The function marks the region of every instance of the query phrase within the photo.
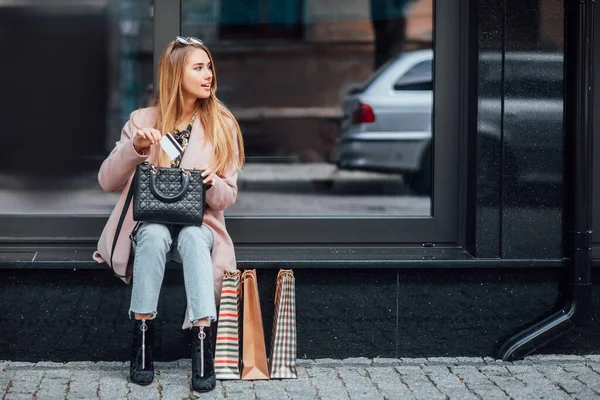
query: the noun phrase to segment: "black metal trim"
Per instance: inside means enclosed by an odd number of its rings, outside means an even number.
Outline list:
[[[239,269],[258,268],[330,269],[335,268],[432,269],[508,268],[513,269],[548,268],[564,268],[569,264],[567,259],[476,259],[459,247],[387,246],[238,246],[235,251]],[[96,247],[74,243],[60,248],[16,245],[0,248],[0,269],[103,269],[110,270],[106,264],[99,264],[90,258]],[[170,267],[179,268],[175,263]]]

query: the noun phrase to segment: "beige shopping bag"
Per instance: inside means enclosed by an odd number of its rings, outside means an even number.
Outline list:
[[[269,379],[267,360],[262,317],[256,275],[256,270],[247,270],[242,274],[243,298],[243,318],[242,335],[243,339],[242,348],[242,380],[252,380]]]

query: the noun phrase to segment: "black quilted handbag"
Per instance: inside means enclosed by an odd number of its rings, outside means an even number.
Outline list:
[[[202,225],[205,206],[205,193],[206,189],[201,175],[204,170],[159,167],[154,166],[147,161],[137,166],[117,227],[113,241],[110,264],[112,269],[112,258],[129,205],[133,198],[133,219],[139,223],[129,237],[134,238],[140,222],[149,222],[167,224],[192,225]],[[130,275],[122,276],[113,271],[118,277],[126,277]]]
[[[204,211],[205,189],[203,182],[202,170],[194,170],[175,168],[166,168],[156,167],[148,163],[144,163],[137,166],[132,184],[134,188],[133,201],[133,219],[137,221],[171,224],[192,225],[202,225]]]

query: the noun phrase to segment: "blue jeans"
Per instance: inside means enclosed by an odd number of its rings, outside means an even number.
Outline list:
[[[213,241],[212,231],[206,226],[179,226],[150,223],[143,223],[132,242],[135,253],[134,259],[132,293],[129,313],[152,314],[152,319],[156,316],[159,296],[165,272],[165,263],[171,260],[183,264],[183,269],[189,321],[193,323],[201,319],[216,320],[216,308],[214,294],[213,268],[211,256]]]

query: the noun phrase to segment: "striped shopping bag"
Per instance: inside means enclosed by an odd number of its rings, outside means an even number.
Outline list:
[[[277,283],[275,301],[275,307],[271,346],[271,355],[269,369],[270,378],[297,378],[296,365],[297,340],[296,329],[295,288],[295,278],[292,270],[280,270],[277,279]]]
[[[217,331],[215,357],[215,367],[216,379],[240,379],[239,356],[239,349],[240,325],[239,321],[240,313],[241,290],[240,281],[240,270],[233,272],[225,271],[223,279]]]

